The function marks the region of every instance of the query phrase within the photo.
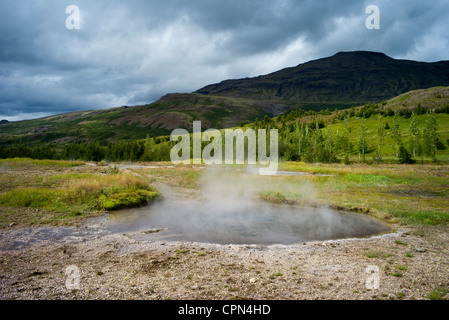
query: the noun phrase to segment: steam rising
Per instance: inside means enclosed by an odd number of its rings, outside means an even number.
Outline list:
[[[206,168],[200,180],[200,189],[195,195],[188,191],[175,190],[165,186],[160,188],[165,200],[147,207],[124,211],[117,214],[115,221],[110,228],[116,232],[140,232],[148,230],[161,229],[165,231],[140,236],[144,238],[158,240],[172,240],[227,244],[291,244],[305,241],[367,236],[387,231],[386,226],[363,215],[340,213],[325,207],[304,207],[270,204],[259,199],[257,194],[268,190],[303,193],[306,200],[313,200],[314,194],[312,186],[282,179],[278,177],[263,177],[233,170]]]

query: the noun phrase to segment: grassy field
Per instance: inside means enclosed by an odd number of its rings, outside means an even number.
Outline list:
[[[371,215],[385,221],[395,223],[425,225],[446,225],[449,221],[449,165],[438,165],[354,164],[350,165],[338,164],[308,164],[300,162],[286,162],[280,164],[280,170],[306,172],[310,175],[294,176],[261,176],[248,174],[243,166],[235,166],[233,170],[222,171],[222,179],[227,179],[232,174],[238,174],[243,182],[254,189],[260,201],[298,205],[327,205],[337,209],[343,209]],[[194,191],[200,189],[204,168],[187,166],[130,169],[125,172],[112,168],[89,163],[61,161],[39,161],[24,159],[8,159],[0,162],[0,227],[5,227],[13,223],[26,225],[54,223],[70,223],[110,210],[141,205],[149,202],[158,196],[158,192],[152,185],[156,182]]]
[[[445,224],[449,221],[449,165],[397,165],[393,164],[373,165],[358,164],[349,166],[338,164],[331,165],[315,164],[311,165],[299,163],[288,162],[281,166],[283,170],[298,171],[303,171],[320,174],[325,174],[329,176],[322,176],[316,175],[300,177],[298,179],[286,178],[294,181],[300,180],[309,182],[315,193],[316,201],[336,207],[348,208],[356,211],[368,213],[379,218],[392,222],[398,222],[408,224],[428,224],[432,225]],[[294,200],[298,195],[286,193],[284,198]]]

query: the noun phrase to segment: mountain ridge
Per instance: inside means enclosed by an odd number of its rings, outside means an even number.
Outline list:
[[[412,90],[449,85],[449,61],[427,62],[394,59],[382,53],[365,51],[352,51],[350,52],[340,52],[330,57],[314,60],[268,74],[250,78],[227,80],[203,87],[194,92],[206,95],[210,94],[236,97],[243,96],[256,99],[275,100],[299,104],[310,103],[326,103],[361,104],[385,100]]]

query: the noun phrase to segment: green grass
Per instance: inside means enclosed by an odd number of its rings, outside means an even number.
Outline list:
[[[67,168],[79,166],[84,165],[84,162],[78,161],[73,161],[51,160],[37,160],[26,158],[10,158],[8,159],[0,159],[0,166],[5,166],[15,168],[19,168],[31,166],[37,166],[56,167],[60,167]]]
[[[396,265],[395,268],[402,271],[407,271],[407,267],[403,265]]]
[[[279,273],[275,273],[270,276],[270,279],[274,279],[278,277],[282,277],[284,275],[282,273],[278,272]]]
[[[443,300],[444,297],[449,293],[449,289],[441,287],[437,287],[436,289],[432,290],[432,291],[428,296],[429,299],[432,300]]]
[[[305,196],[292,193],[292,189],[300,190],[305,188],[309,195],[309,200],[337,207],[347,208],[359,212],[367,212],[381,219],[406,224],[445,225],[449,222],[449,169],[449,165],[434,165],[430,164],[422,165],[376,164],[353,164],[349,165],[339,164],[309,164],[301,162],[284,162],[279,165],[280,170],[305,172],[313,175],[294,177],[277,177],[275,186],[273,191],[280,193],[277,198],[285,197],[289,200],[301,200]],[[296,188],[286,188],[286,185],[295,184]],[[331,176],[319,176],[314,174],[326,174]]]
[[[51,222],[55,220],[62,220],[98,212],[142,205],[150,202],[158,197],[158,193],[149,185],[147,179],[129,174],[99,175],[92,174],[72,174],[58,175],[48,178],[51,182],[49,187],[20,187],[0,194],[0,206],[5,208],[32,209],[38,209],[49,213],[43,222]],[[8,223],[10,209],[2,212],[0,224]]]
[[[410,96],[407,95],[403,96],[399,98],[392,101],[392,103],[399,102],[401,102],[409,98],[409,97]]]

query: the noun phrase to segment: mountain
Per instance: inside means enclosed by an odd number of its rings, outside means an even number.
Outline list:
[[[412,90],[449,85],[449,61],[430,63],[393,59],[381,53],[362,51],[354,52],[340,52],[331,57],[311,61],[291,68],[287,68],[270,74],[257,77],[235,80],[227,80],[217,84],[209,85],[195,92],[200,94],[250,98],[260,100],[289,104],[295,103],[299,106],[323,105],[360,105],[372,102],[379,102]]]
[[[132,139],[144,139],[147,135],[154,136],[166,135],[176,128],[191,129],[193,120],[202,120],[203,129],[232,127],[251,122],[266,115],[276,116],[289,110],[299,108],[316,110],[342,108],[386,100],[411,90],[422,89],[438,86],[449,86],[449,61],[429,63],[394,59],[380,53],[361,51],[354,52],[340,52],[331,57],[316,60],[258,77],[224,81],[220,83],[209,85],[192,93],[178,93],[168,94],[157,101],[147,105],[99,110],[74,112],[37,119],[14,122],[0,121],[0,145],[5,146],[20,143],[29,144],[38,142],[63,144],[68,142],[103,141],[114,141]]]

